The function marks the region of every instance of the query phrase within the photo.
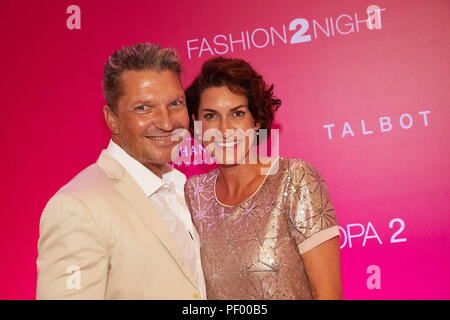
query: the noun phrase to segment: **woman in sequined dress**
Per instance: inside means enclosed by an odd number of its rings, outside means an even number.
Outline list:
[[[213,155],[220,168],[204,174],[191,177],[185,184],[185,197],[201,241],[201,255],[208,299],[342,299],[342,290],[340,268],[339,231],[335,212],[330,200],[327,187],[320,173],[311,165],[304,160],[279,157],[263,157],[258,155],[254,146],[260,143],[263,129],[270,133],[270,126],[281,101],[273,96],[273,85],[269,87],[247,62],[239,59],[216,58],[205,63],[200,74],[186,91],[186,99],[191,121],[201,121],[201,131],[194,134]]]

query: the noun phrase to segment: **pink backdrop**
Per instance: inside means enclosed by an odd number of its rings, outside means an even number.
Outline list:
[[[103,63],[115,49],[138,42],[154,42],[177,49],[185,65],[184,84],[189,84],[205,60],[221,54],[246,59],[275,86],[275,93],[284,102],[276,118],[275,127],[280,129],[280,154],[286,157],[300,157],[315,165],[326,179],[341,228],[342,264],[344,296],[348,299],[450,299],[449,166],[449,100],[450,4],[449,0],[333,1],[287,1],[259,0],[252,3],[238,0],[220,1],[207,0],[166,2],[160,1],[58,1],[22,2],[9,0],[0,2],[1,56],[0,135],[3,141],[0,165],[4,179],[0,194],[0,299],[35,299],[38,228],[41,212],[50,197],[81,170],[96,160],[102,148],[106,147],[109,135],[101,110],[103,103],[101,84]],[[365,21],[369,4],[380,7],[381,28],[369,30]],[[179,167],[188,175],[209,169],[203,166]],[[76,16],[77,11],[66,11],[70,5],[77,5],[81,14]]]

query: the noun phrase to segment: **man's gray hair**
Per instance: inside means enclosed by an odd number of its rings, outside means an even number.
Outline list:
[[[127,70],[137,71],[148,70],[157,71],[170,70],[174,72],[179,76],[182,70],[182,66],[179,58],[175,50],[169,48],[163,49],[159,44],[143,43],[138,43],[115,51],[104,65],[103,84],[103,90],[106,101],[111,110],[116,114],[118,100],[123,93],[120,78],[122,73]]]

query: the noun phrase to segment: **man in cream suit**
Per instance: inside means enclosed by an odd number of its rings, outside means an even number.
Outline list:
[[[188,129],[189,121],[184,94],[180,79],[181,65],[175,53],[158,45],[143,43],[117,50],[104,65],[103,88],[107,104],[103,111],[112,135],[108,148],[102,151],[96,163],[86,168],[52,197],[45,208],[41,218],[37,265],[37,299],[206,299],[204,280],[200,262],[199,239],[184,200],[184,175],[170,166],[172,151],[180,141],[173,139],[176,129]]]

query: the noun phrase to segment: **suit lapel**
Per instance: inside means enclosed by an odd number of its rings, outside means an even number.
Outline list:
[[[165,222],[155,207],[132,177],[106,152],[102,151],[97,163],[105,172],[109,177],[118,181],[113,187],[125,198],[135,211],[141,218],[152,233],[158,238],[162,245],[166,248],[180,268],[185,274],[194,286],[197,288],[197,285],[188,269],[185,261],[177,244]]]
[[[195,227],[196,226],[193,226],[193,230],[194,234],[193,237],[194,235],[195,240],[200,247],[200,238],[198,233]]]

